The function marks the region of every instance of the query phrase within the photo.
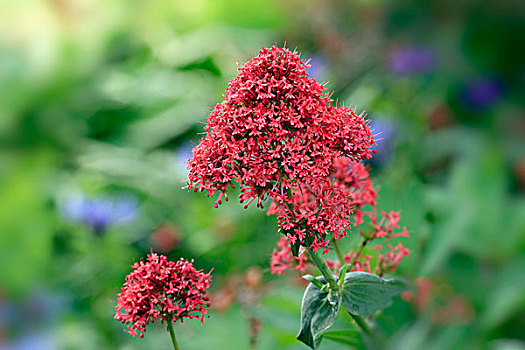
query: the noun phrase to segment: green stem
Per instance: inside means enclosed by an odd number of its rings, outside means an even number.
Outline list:
[[[356,323],[361,329],[364,333],[371,337],[372,337],[372,333],[370,329],[363,318],[361,316],[353,314],[349,312],[350,316],[353,318]]]
[[[168,322],[168,328],[171,338],[173,346],[175,350],[180,350],[180,349],[177,342],[174,330],[172,324],[171,319],[168,319],[167,324]]]
[[[350,264],[353,266],[363,251],[363,250],[367,244],[369,240],[368,238],[365,238],[362,242],[358,251],[357,251]]]
[[[345,263],[344,257],[339,246],[336,238],[332,237],[332,242],[334,246],[335,250],[339,260],[340,260],[341,265],[342,267]]]
[[[337,292],[339,291],[339,287],[332,272],[330,270],[326,264],[326,262],[320,257],[318,253],[307,247],[308,248],[306,248],[312,260],[319,270],[333,291]]]

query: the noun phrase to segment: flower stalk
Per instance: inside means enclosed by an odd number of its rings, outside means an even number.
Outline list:
[[[175,350],[180,350],[179,346],[178,345],[175,333],[173,327],[172,323],[171,318],[170,318],[167,323],[169,325],[167,326],[170,334],[173,346]]]
[[[319,255],[319,254],[310,248],[306,247],[307,250],[313,262],[317,267],[329,285],[331,290],[335,292],[339,292],[339,286],[333,274],[328,267],[325,262]]]
[[[364,239],[360,245],[359,249],[354,256],[351,262],[352,267],[353,266],[361,255],[363,251],[369,240],[368,238],[364,238]]]
[[[312,261],[317,267],[327,282],[330,287],[330,290],[336,293],[340,293],[341,286],[337,282],[333,274],[328,267],[324,259],[322,259],[318,253],[309,248],[306,248],[310,256]],[[362,331],[369,337],[373,337],[373,334],[366,322],[361,316],[353,314],[349,312],[349,314],[353,319]],[[336,247],[336,251],[340,251],[336,241],[334,239],[334,247]],[[340,260],[342,265],[344,265],[344,259],[342,259],[342,255],[338,254]]]

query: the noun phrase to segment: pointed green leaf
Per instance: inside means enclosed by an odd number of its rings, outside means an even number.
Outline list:
[[[349,312],[356,315],[369,314],[375,311],[390,305],[392,297],[397,295],[406,290],[405,284],[398,280],[390,280],[384,279],[374,274],[362,272],[351,272],[346,274],[343,285],[342,298],[343,307]]]
[[[342,285],[345,277],[346,276],[346,272],[347,270],[350,266],[350,264],[344,264],[339,270],[338,279],[339,285]]]
[[[307,287],[303,296],[301,311],[301,329],[297,339],[314,349],[318,346],[321,340],[321,334],[333,325],[341,303],[341,297],[338,295],[330,295],[326,292],[321,290],[312,283]],[[324,278],[317,276],[317,282],[324,283]]]
[[[302,278],[310,282],[316,286],[317,288],[322,289],[323,287],[323,283],[318,280],[313,276],[308,274],[309,275],[307,275],[302,276]]]

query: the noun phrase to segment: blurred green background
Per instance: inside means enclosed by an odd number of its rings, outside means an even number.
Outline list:
[[[209,107],[217,103],[238,66],[257,53],[261,45],[285,44],[313,60],[309,73],[335,92],[333,97],[367,111],[376,133],[381,133],[378,154],[370,164],[380,195],[380,208],[399,211],[412,236],[403,243],[413,251],[411,257],[403,261],[398,274],[413,283],[412,297],[399,298],[377,318],[379,330],[388,337],[388,349],[525,349],[525,210],[524,13],[521,1],[423,1],[175,0],[55,0],[27,1],[0,0],[0,297],[0,349],[170,349],[169,336],[161,324],[150,326],[144,339],[132,339],[113,318],[116,295],[133,263],[152,249],[173,259],[194,257],[197,268],[213,271],[211,316],[202,327],[197,321],[175,326],[182,349],[247,349],[251,340],[257,349],[305,349],[295,338],[299,325],[300,302],[304,285],[293,271],[277,278],[269,273],[269,258],[278,238],[276,220],[255,208],[244,210],[235,200],[215,210],[211,199],[182,190],[186,160],[191,154],[192,142],[198,141]],[[321,349],[347,349],[344,335],[334,332],[324,340]],[[335,329],[352,327],[349,319],[341,313]]]

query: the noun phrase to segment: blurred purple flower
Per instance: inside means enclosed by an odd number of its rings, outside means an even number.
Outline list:
[[[323,57],[318,55],[313,55],[310,59],[308,63],[311,66],[306,69],[306,73],[311,77],[316,79],[318,81],[322,81],[325,79],[327,72],[327,65],[326,61]]]
[[[388,63],[388,68],[392,74],[401,75],[413,75],[425,73],[429,71],[434,67],[436,59],[435,60],[435,55],[429,48],[423,47],[398,47],[391,52]]]
[[[386,164],[391,157],[393,150],[396,131],[396,124],[386,119],[373,119],[370,125],[370,127],[374,136],[376,143],[373,147],[376,151],[372,158],[370,162],[378,166],[382,166]]]
[[[123,225],[131,221],[135,218],[138,204],[136,198],[130,195],[115,197],[104,195],[87,198],[85,194],[65,200],[60,207],[62,214],[67,220],[88,225],[98,234],[104,233],[108,226],[116,226]]]
[[[497,101],[501,96],[503,92],[503,85],[499,80],[488,77],[483,77],[471,81],[466,84],[463,89],[462,96],[463,101],[470,107],[475,109],[479,109],[488,107]]]

